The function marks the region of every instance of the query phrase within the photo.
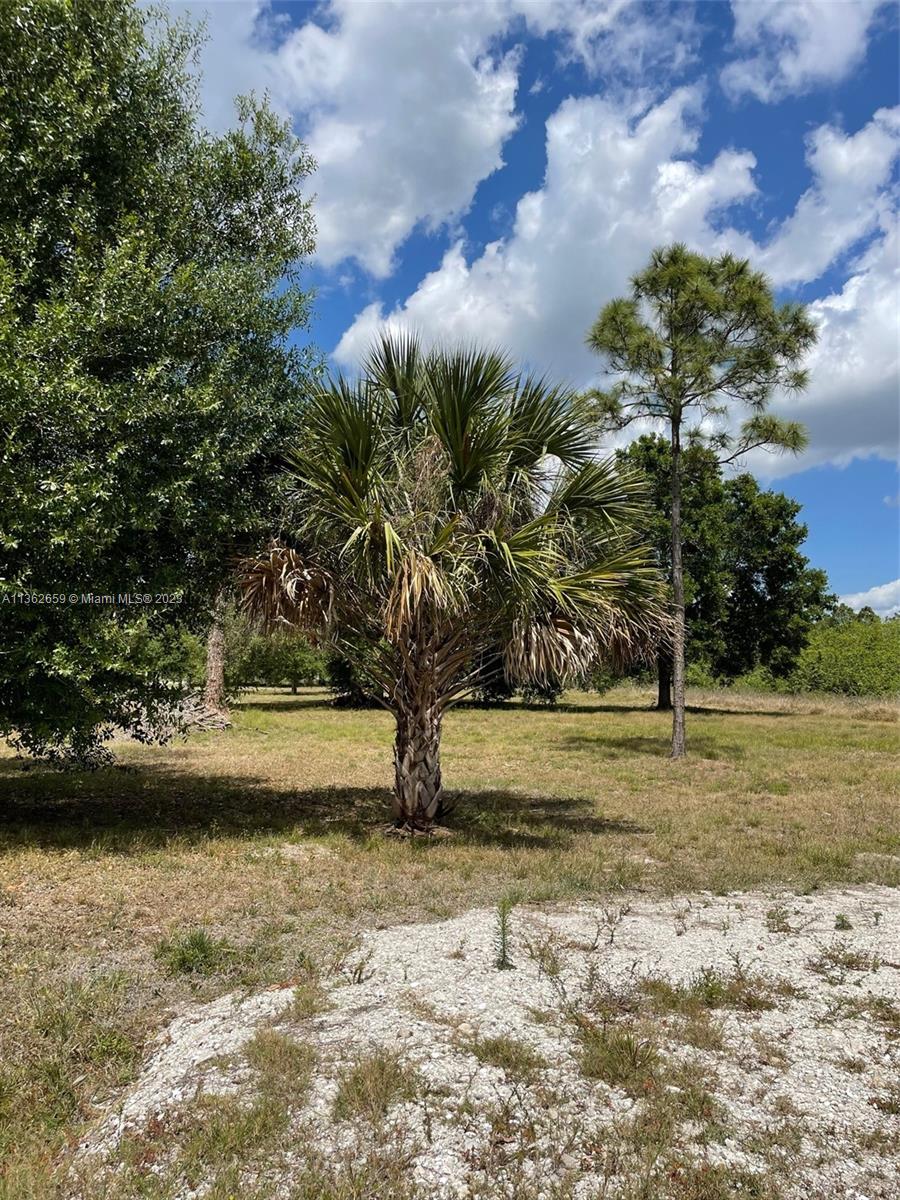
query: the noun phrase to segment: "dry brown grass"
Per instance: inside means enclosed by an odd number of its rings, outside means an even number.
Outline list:
[[[249,693],[235,715],[234,729],[163,748],[122,743],[119,767],[85,774],[22,768],[9,751],[0,751],[0,955],[0,1157],[8,1159],[0,1199],[29,1195],[29,1178],[43,1179],[32,1194],[53,1195],[40,1170],[52,1162],[67,1136],[138,1058],[144,1040],[174,1006],[240,986],[309,981],[309,962],[331,971],[345,958],[352,973],[354,934],[368,926],[443,916],[515,892],[522,901],[582,898],[636,885],[666,891],[786,885],[802,891],[832,882],[900,883],[900,842],[893,774],[898,743],[896,714],[886,705],[710,693],[691,696],[690,757],[675,765],[667,759],[667,718],[650,710],[650,693],[627,688],[606,696],[573,695],[557,711],[511,706],[499,711],[459,708],[446,719],[444,781],[456,803],[451,837],[401,842],[382,836],[391,776],[391,726],[387,713],[333,711],[319,694]],[[94,1013],[75,985],[114,998]],[[221,953],[200,956],[203,969],[179,970],[207,941]]]

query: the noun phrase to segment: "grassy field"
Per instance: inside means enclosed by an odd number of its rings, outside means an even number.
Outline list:
[[[178,1005],[233,989],[302,979],[310,961],[326,967],[350,951],[361,929],[448,916],[515,892],[523,902],[581,899],[629,888],[663,892],[787,887],[804,892],[836,881],[900,885],[900,827],[896,793],[897,713],[887,705],[700,693],[690,696],[690,757],[676,765],[667,760],[667,718],[650,710],[650,693],[623,688],[607,696],[569,695],[557,710],[459,708],[446,719],[443,760],[445,783],[455,804],[447,835],[407,842],[383,836],[392,771],[390,718],[381,712],[330,709],[323,694],[248,693],[237,709],[233,729],[162,748],[122,743],[117,767],[87,774],[24,767],[9,750],[0,751],[0,1161],[0,1198],[54,1196],[53,1165],[93,1109],[133,1074],[148,1038]]]

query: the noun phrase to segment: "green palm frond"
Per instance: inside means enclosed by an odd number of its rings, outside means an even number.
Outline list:
[[[548,502],[547,511],[568,519],[578,524],[588,523],[610,529],[630,529],[647,517],[647,489],[645,480],[637,473],[618,466],[613,458],[586,463],[572,471],[560,474]]]
[[[386,399],[385,415],[391,426],[400,433],[406,442],[410,441],[416,426],[423,418],[422,390],[424,358],[418,339],[413,334],[403,333],[390,335],[385,332],[376,342],[370,351],[365,364],[365,376],[377,393]]]
[[[531,470],[545,462],[548,455],[557,458],[565,467],[573,467],[587,461],[593,451],[592,437],[576,394],[568,389],[550,386],[545,378],[529,375],[518,382],[509,407],[510,475],[517,470]]]
[[[468,672],[486,645],[504,645],[506,668],[514,678],[563,678],[584,670],[597,656],[634,657],[666,635],[664,584],[638,534],[644,514],[642,484],[607,460],[595,460],[576,397],[534,376],[519,377],[503,354],[473,349],[422,351],[414,338],[385,337],[374,347],[357,383],[338,378],[315,393],[296,446],[287,456],[293,485],[294,538],[243,565],[244,606],[268,622],[317,627],[346,647],[367,646],[365,665],[388,703],[400,704],[411,675],[426,669],[444,707],[463,693]]]
[[[461,349],[449,352],[435,352],[429,357],[426,368],[425,390],[428,416],[432,429],[444,448],[451,464],[453,483],[460,492],[470,490],[495,473],[505,462],[508,449],[508,399],[514,387],[515,377],[510,361],[500,353],[470,349]]]

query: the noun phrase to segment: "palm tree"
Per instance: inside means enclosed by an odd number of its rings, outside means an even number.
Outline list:
[[[514,370],[506,356],[474,349],[423,351],[412,337],[386,336],[372,349],[357,383],[338,377],[312,395],[299,447],[286,455],[292,480],[290,532],[260,556],[242,562],[239,573],[245,609],[268,624],[301,627],[346,655],[396,720],[394,814],[398,827],[426,830],[445,811],[440,764],[441,725],[446,710],[465,694],[481,671],[485,648],[502,645],[502,668],[510,679],[542,681],[576,675],[600,655],[626,657],[653,647],[664,624],[663,586],[649,548],[637,541],[643,510],[642,486],[636,477],[596,457],[575,394]]]

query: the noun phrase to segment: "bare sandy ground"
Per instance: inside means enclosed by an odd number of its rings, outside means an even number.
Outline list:
[[[391,1122],[413,1136],[409,1167],[428,1197],[551,1196],[551,1186],[566,1181],[574,1198],[622,1195],[639,1163],[615,1154],[645,1101],[627,1090],[583,1074],[583,1041],[573,1014],[606,1011],[649,979],[689,985],[703,974],[754,981],[772,1007],[716,1007],[711,1013],[723,1037],[717,1049],[687,1044],[676,1013],[654,1014],[660,1050],[674,1063],[693,1064],[723,1113],[719,1137],[696,1121],[682,1120],[675,1137],[676,1149],[693,1160],[776,1177],[785,1196],[798,1199],[892,1200],[900,1194],[900,1043],[895,1019],[900,998],[900,892],[886,888],[863,887],[799,896],[769,893],[701,894],[668,899],[626,894],[604,904],[512,909],[510,970],[496,969],[497,911],[476,909],[448,921],[369,932],[335,976],[325,981],[330,1008],[300,1023],[288,1017],[292,988],[225,997],[182,1013],[164,1030],[135,1084],[100,1121],[83,1149],[89,1155],[112,1153],[123,1132],[158,1123],[202,1092],[243,1092],[250,1078],[238,1052],[261,1026],[272,1025],[316,1047],[318,1065],[308,1103],[295,1119],[299,1139],[334,1155],[370,1135],[353,1122],[333,1120],[332,1109],[341,1067],[377,1045],[400,1052],[424,1082],[421,1096],[396,1106]],[[529,1046],[540,1065],[526,1079],[485,1059],[476,1046],[498,1036]],[[506,1144],[497,1147],[497,1110],[505,1111]],[[291,1150],[280,1167],[289,1193]]]

